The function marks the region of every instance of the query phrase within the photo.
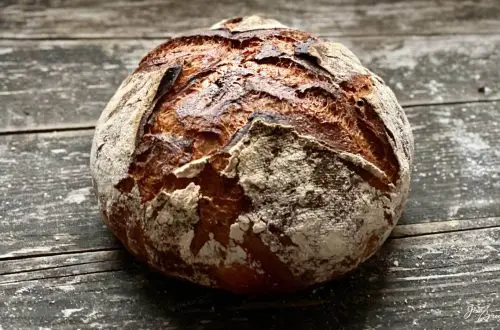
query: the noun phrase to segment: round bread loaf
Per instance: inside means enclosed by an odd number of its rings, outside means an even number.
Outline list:
[[[101,210],[106,224],[132,254],[165,274],[207,286],[243,293],[263,293],[295,290],[332,279],[351,270],[374,253],[389,235],[401,214],[409,190],[413,148],[413,138],[407,118],[392,92],[380,78],[361,65],[355,55],[341,44],[323,40],[307,33],[289,28],[274,20],[251,16],[222,21],[209,29],[173,38],[149,52],[121,85],[101,115],[96,128],[91,155],[91,171]]]

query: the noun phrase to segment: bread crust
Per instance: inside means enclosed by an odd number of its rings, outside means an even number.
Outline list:
[[[290,291],[326,281],[346,273],[371,256],[387,238],[401,214],[410,186],[410,175],[413,156],[413,138],[407,118],[392,92],[380,78],[362,66],[356,56],[341,44],[322,40],[309,34],[288,28],[277,21],[251,16],[221,21],[208,30],[179,36],[157,47],[142,59],[137,69],[126,78],[106,107],[97,124],[91,154],[91,170],[101,210],[107,225],[134,255],[166,274],[204,285],[243,293],[264,293],[276,291]]]

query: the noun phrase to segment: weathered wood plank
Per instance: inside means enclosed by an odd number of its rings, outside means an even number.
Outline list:
[[[67,253],[46,256],[42,256],[27,258],[0,260],[0,284],[23,282],[47,278],[55,278],[101,272],[126,269],[128,264],[132,262],[132,258],[122,247],[115,250],[83,252],[66,254]]]
[[[89,171],[89,161],[92,130],[52,134],[0,136],[0,231],[2,235],[0,246],[0,257],[7,257],[72,250],[83,250],[117,246],[113,238],[100,220],[95,206],[96,202],[92,193]]]
[[[118,0],[112,1],[85,0],[69,1],[11,1],[2,1],[0,13],[0,38],[47,38],[68,37],[72,38],[105,37],[164,37],[183,30],[208,26],[223,18],[241,15],[260,13],[279,19],[286,24],[321,34],[340,35],[444,34],[457,33],[483,33],[498,32],[500,28],[500,9],[496,0],[427,0],[407,1],[401,0],[367,1],[362,0],[348,1],[340,0],[330,1],[312,0],[295,2],[284,0],[266,1],[260,0],[242,1],[220,0],[209,4],[202,0],[182,1],[162,1],[152,0],[139,2]]]
[[[92,130],[47,134],[21,134],[0,136],[0,232],[4,233],[0,242],[0,258],[69,251],[117,247],[116,243],[100,220],[93,195],[88,167]],[[500,147],[500,102],[466,104],[408,108],[407,113],[414,130],[416,145],[416,164],[413,176],[412,191],[400,224],[411,224],[434,221],[469,219],[469,224],[480,218],[500,216]],[[473,227],[481,227],[484,220],[479,220]]]
[[[405,109],[414,133],[416,148],[416,157],[412,182],[412,197],[408,202],[405,214],[401,223],[412,223],[423,221],[493,217],[500,215],[500,102],[446,106],[418,107]]]
[[[120,40],[52,41],[0,41],[0,97],[3,113],[0,125],[0,132],[36,129],[92,126],[107,102],[127,73],[133,69],[139,60],[148,50],[162,41],[158,40],[124,41]],[[340,39],[360,57],[363,63],[383,77],[392,88],[403,105],[500,99],[500,81],[497,76],[500,71],[500,36],[490,36],[416,37],[412,38],[392,37],[356,38]],[[480,86],[488,86],[486,93],[477,92]]]
[[[15,131],[21,129],[37,129],[82,126],[93,126],[104,106],[126,75],[136,64],[146,49],[154,45],[150,42],[135,41],[128,43],[102,41],[98,42],[74,42],[0,41],[0,96],[3,120],[0,124],[0,131]]]
[[[40,327],[89,328],[104,328],[227,329],[259,329],[331,329],[344,328],[355,329],[368,328],[399,329],[411,327],[417,329],[439,329],[444,327],[463,329],[482,328],[493,329],[500,323],[500,300],[498,294],[500,287],[500,227],[479,230],[395,239],[389,239],[380,252],[356,271],[341,280],[295,294],[275,297],[241,297],[199,287],[164,278],[135,263],[122,252],[99,252],[25,259],[19,260],[8,275],[0,275],[0,324],[5,329],[14,329]],[[61,263],[62,267],[50,268]]]

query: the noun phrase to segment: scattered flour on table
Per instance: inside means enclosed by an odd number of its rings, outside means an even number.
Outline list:
[[[57,287],[58,289],[63,291],[66,292],[70,292],[75,290],[75,287],[72,285],[61,285]]]
[[[83,310],[83,308],[79,308],[75,309],[65,309],[61,311],[64,317],[67,318],[71,316],[71,315],[75,313]]]
[[[85,201],[90,194],[90,187],[86,187],[78,189],[77,189],[70,192],[68,194],[64,200],[65,201],[63,202],[80,204]]]

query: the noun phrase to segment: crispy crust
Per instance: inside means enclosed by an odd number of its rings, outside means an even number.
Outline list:
[[[381,79],[362,66],[354,55],[342,45],[321,40],[306,33],[288,28],[275,21],[253,16],[222,21],[208,30],[174,38],[152,50],[120,87],[102,114],[97,126],[91,156],[91,170],[106,223],[132,253],[167,274],[202,284],[238,292],[288,291],[325,281],[349,271],[374,253],[387,237],[399,218],[408,193],[413,152],[413,140],[408,122],[394,95]]]

